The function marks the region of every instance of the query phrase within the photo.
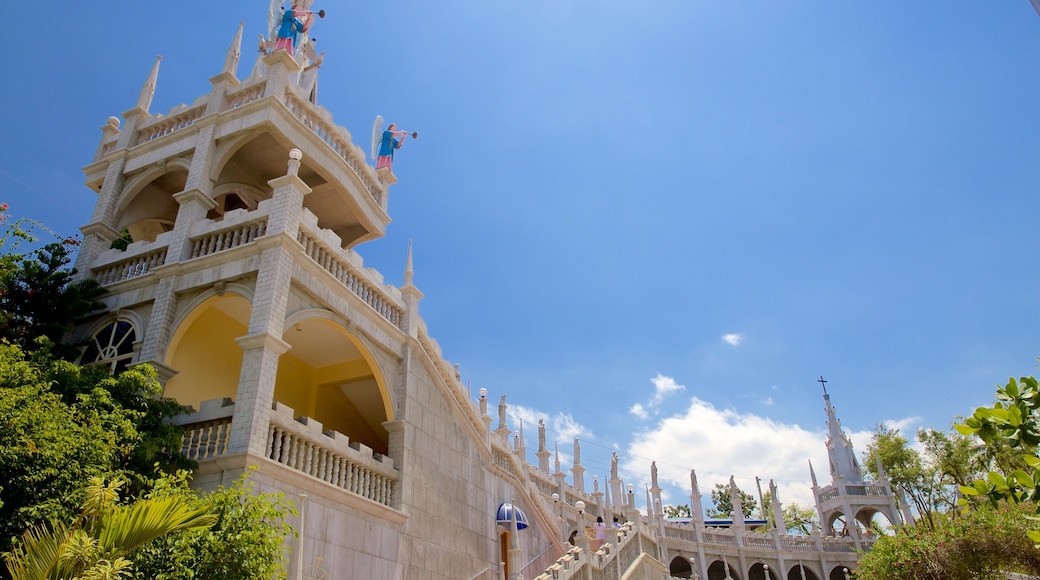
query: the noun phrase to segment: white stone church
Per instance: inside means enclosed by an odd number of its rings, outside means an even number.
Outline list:
[[[106,122],[92,162],[85,167],[86,185],[98,195],[75,267],[107,288],[106,310],[79,330],[93,340],[80,362],[121,368],[147,362],[158,369],[167,395],[195,410],[179,421],[186,429],[183,452],[199,464],[195,484],[206,488],[233,481],[251,467],[258,490],[280,491],[297,500],[299,539],[287,539],[291,579],[485,580],[568,579],[846,580],[873,539],[870,522],[880,513],[893,525],[913,524],[884,479],[867,482],[825,392],[831,483],[812,486],[823,529],[808,536],[788,535],[782,516],[772,521],[744,522],[738,499],[733,521],[705,521],[695,474],[691,470],[690,521],[665,519],[655,468],[649,465],[652,489],[640,508],[630,486],[625,489],[614,465],[609,481],[587,488],[577,440],[571,465],[565,472],[540,427],[536,463],[529,463],[523,442],[506,424],[505,396],[489,414],[487,393],[474,400],[419,315],[422,294],[415,284],[410,254],[401,288],[386,284],[379,272],[365,267],[358,248],[386,233],[392,169],[374,169],[366,154],[315,100],[321,60],[303,38],[285,48],[280,1],[273,0],[259,58],[246,75],[238,76],[243,28],[241,24],[208,93],[164,113],[149,111],[158,80],[158,58],[132,108]],[[593,526],[597,517],[620,522],[597,541]],[[301,0],[297,20],[306,28],[311,2]],[[132,241],[124,250],[112,246],[125,232]],[[774,487],[772,513],[782,513]]]

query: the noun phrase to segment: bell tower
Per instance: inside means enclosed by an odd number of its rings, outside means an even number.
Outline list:
[[[832,484],[823,487],[819,486],[816,474],[810,461],[810,469],[814,495],[822,526],[827,534],[838,533],[852,537],[858,549],[863,549],[862,541],[865,535],[873,535],[872,522],[876,514],[883,514],[891,525],[912,524],[912,519],[902,520],[896,506],[896,497],[883,470],[879,481],[866,481],[850,440],[844,432],[837,417],[826,388],[826,382],[821,375],[819,381],[823,387],[828,430],[827,449]],[[845,528],[837,531],[836,527],[843,519]]]

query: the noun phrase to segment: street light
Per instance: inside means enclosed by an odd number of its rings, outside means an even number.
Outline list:
[[[692,572],[691,579],[695,580],[699,580],[700,578],[699,574],[697,570],[696,562],[694,557],[690,557],[689,560],[690,560],[691,568]]]
[[[771,577],[769,573],[769,567],[767,564],[763,564],[763,568],[765,579],[766,580],[771,580]]]
[[[842,569],[845,579],[846,580],[850,580],[850,576],[849,575],[850,571],[847,567],[843,567]]]

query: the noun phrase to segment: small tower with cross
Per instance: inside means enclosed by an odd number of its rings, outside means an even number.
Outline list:
[[[873,525],[876,515],[881,514],[889,521],[880,525],[913,525],[912,518],[901,519],[897,504],[897,499],[883,470],[879,467],[880,478],[876,481],[866,481],[851,442],[842,429],[826,388],[827,381],[821,376],[817,382],[822,384],[827,420],[828,433],[827,446],[831,484],[821,487],[810,462],[810,468],[816,505],[825,534],[845,535],[854,538],[857,548],[861,548],[862,536],[874,534]]]

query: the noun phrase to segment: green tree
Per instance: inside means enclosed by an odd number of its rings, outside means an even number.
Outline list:
[[[861,558],[856,574],[857,580],[963,580],[1006,579],[1005,571],[1032,574],[1040,573],[1040,551],[1034,549],[1028,535],[1030,522],[1022,516],[1031,512],[1031,507],[1004,504],[998,509],[987,506],[956,519],[942,518],[934,528],[922,527],[904,527],[892,536],[880,536],[871,549]]]
[[[160,479],[148,497],[159,498],[182,498],[190,505],[211,505],[218,519],[213,527],[195,532],[164,537],[140,550],[133,559],[137,579],[142,580],[190,580],[196,578],[250,580],[266,580],[286,577],[285,539],[295,533],[285,520],[288,515],[297,515],[295,510],[282,494],[255,494],[252,483],[245,474],[230,487],[221,487],[211,492],[198,494],[189,488],[186,471]]]
[[[196,505],[182,497],[145,498],[128,505],[118,505],[119,491],[124,482],[118,478],[106,485],[101,477],[93,477],[85,490],[85,498],[79,517],[70,525],[55,519],[46,526],[38,526],[25,532],[21,542],[5,555],[8,571],[14,580],[111,580],[130,577],[133,566],[128,557],[141,547],[156,539],[176,532],[208,528],[218,520],[207,505]]]
[[[988,448],[1007,451],[1006,463],[997,465],[982,478],[960,488],[965,497],[962,503],[967,507],[973,499],[985,498],[995,505],[1003,501],[1028,502],[1040,513],[1040,458],[1037,453],[1040,442],[1040,391],[1035,377],[1023,377],[1017,380],[1012,377],[1004,387],[997,387],[996,400],[992,407],[980,407],[956,429],[963,434],[978,436]],[[1040,532],[1032,531],[1029,536],[1036,542],[1040,542]]]
[[[710,518],[731,518],[734,509],[729,486],[718,482],[711,494],[713,508],[708,510],[707,515]],[[742,509],[745,519],[749,519],[755,512],[757,505],[757,501],[754,496],[749,493],[745,492],[738,487],[737,491],[741,500]]]
[[[154,475],[155,463],[165,461],[169,468],[190,463],[178,454],[181,437],[178,429],[162,421],[165,417],[179,413],[180,406],[170,401],[156,398],[160,389],[154,369],[144,364],[113,377],[103,368],[83,367],[52,357],[44,342],[28,355],[18,346],[0,342],[0,524],[0,551],[10,549],[12,537],[31,527],[51,520],[68,521],[80,505],[83,482],[93,477],[121,473],[139,488]]]
[[[8,254],[0,269],[0,338],[28,349],[39,337],[45,337],[54,345],[54,353],[64,359],[72,360],[80,353],[76,345],[63,344],[75,321],[105,308],[99,299],[106,291],[93,279],[74,280],[75,270],[69,268],[71,242],[48,244],[39,249],[24,255]]]
[[[687,518],[691,517],[691,510],[690,505],[684,504],[674,506],[670,505],[665,505],[663,509],[666,518]]]
[[[936,514],[947,511],[956,505],[958,489],[978,472],[978,451],[969,439],[956,433],[948,433],[931,429],[919,429],[916,434],[917,439],[924,449],[923,453],[911,447],[909,442],[899,431],[880,424],[876,428],[864,456],[864,463],[869,474],[875,477],[880,475],[877,466],[879,458],[894,491],[902,491],[927,526],[935,526]]]

